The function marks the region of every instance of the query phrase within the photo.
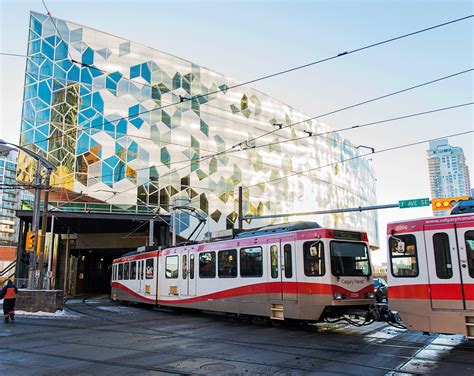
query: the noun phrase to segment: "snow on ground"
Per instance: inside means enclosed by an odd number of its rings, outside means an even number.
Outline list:
[[[76,319],[80,317],[80,315],[76,313],[65,310],[58,310],[55,312],[45,312],[41,311],[35,312],[30,312],[19,310],[15,310],[15,315],[21,317],[31,317],[52,318],[66,318],[68,319],[72,318]]]

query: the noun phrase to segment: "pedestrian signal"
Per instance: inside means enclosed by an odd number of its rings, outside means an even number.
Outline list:
[[[26,236],[25,247],[25,251],[29,252],[33,250],[34,245],[36,236],[35,232],[28,231]]]
[[[433,211],[448,210],[452,209],[458,202],[463,200],[467,200],[470,198],[467,196],[454,196],[456,197],[439,198],[435,198],[431,200],[432,208]]]

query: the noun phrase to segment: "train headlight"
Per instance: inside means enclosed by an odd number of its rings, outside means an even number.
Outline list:
[[[367,298],[370,299],[374,299],[375,297],[375,293],[371,292],[367,293]]]
[[[335,292],[334,297],[336,300],[341,300],[343,299],[343,295],[340,293],[336,293]]]

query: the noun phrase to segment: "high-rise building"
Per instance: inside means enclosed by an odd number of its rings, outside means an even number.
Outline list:
[[[462,147],[450,146],[447,139],[440,139],[430,142],[430,149],[427,151],[431,193],[431,198],[439,198],[459,196],[470,196],[470,181],[468,168]],[[437,215],[442,215],[446,214],[443,210],[435,213]]]
[[[32,12],[30,24],[20,144],[46,157],[57,168],[52,177],[52,186],[74,198],[75,206],[85,197],[135,211],[138,204],[168,213],[173,202],[194,207],[207,221],[203,233],[236,227],[238,216],[238,187],[243,186],[243,215],[259,215],[375,205],[375,176],[370,164],[349,141],[338,134],[328,133],[330,128],[289,106],[248,86],[241,86],[230,78],[194,63],[128,40],[73,23]],[[368,230],[371,244],[377,244],[377,213],[373,212],[341,213],[314,219],[327,226]],[[27,182],[33,180],[36,162],[20,152],[18,167],[18,180]],[[186,212],[178,212],[178,233],[184,237],[190,235],[197,220]],[[256,220],[243,223],[245,227],[254,227],[268,223]]]
[[[6,146],[0,145],[0,245],[14,245],[17,240],[17,227],[18,221],[15,210],[19,209],[20,196],[20,190],[16,189],[16,176],[17,160],[18,154],[16,150]]]

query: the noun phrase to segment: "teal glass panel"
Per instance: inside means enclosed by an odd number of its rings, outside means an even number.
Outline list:
[[[148,64],[147,63],[143,63],[141,67],[141,76],[149,83],[151,83],[151,72]]]
[[[127,132],[127,122],[124,118],[117,123],[116,130],[117,133],[126,134]]]
[[[53,64],[50,60],[46,59],[41,63],[40,72],[40,79],[51,78],[51,77],[53,73]]]
[[[94,61],[94,51],[89,47],[83,52],[82,57],[82,63],[89,65],[93,65]]]
[[[28,53],[29,55],[33,55],[41,51],[41,43],[40,39],[36,39],[38,40],[31,41],[28,45]]]
[[[90,140],[89,136],[85,133],[82,133],[78,140],[77,145],[77,152],[76,150],[77,155],[83,154],[89,150],[89,144]]]
[[[96,92],[94,93],[93,94],[93,98],[92,100],[93,106],[98,112],[103,113],[104,111],[104,103],[100,93]]]
[[[129,117],[137,116],[139,112],[139,105],[135,105],[130,107],[129,108],[129,113],[128,111]]]
[[[41,50],[44,55],[51,59],[54,59],[54,48],[43,40],[41,44]]]
[[[137,65],[130,67],[130,78],[135,78],[140,76],[140,65]]]
[[[42,24],[38,20],[33,17],[31,17],[30,21],[30,26],[33,31],[39,35],[43,34],[42,33]]]
[[[80,76],[80,70],[76,65],[72,65],[68,73],[67,78],[72,81],[79,82]]]

